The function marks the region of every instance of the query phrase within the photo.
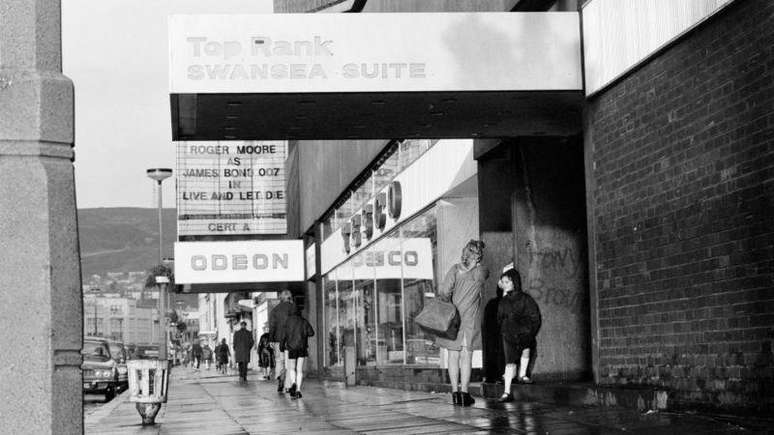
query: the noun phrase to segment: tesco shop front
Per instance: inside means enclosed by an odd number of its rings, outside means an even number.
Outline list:
[[[222,275],[219,282],[190,282],[186,291],[273,291],[291,288],[317,333],[310,344],[309,369],[324,377],[361,383],[439,390],[445,382],[446,353],[413,322],[428,299],[436,297],[442,276],[459,260],[463,245],[472,238],[487,241],[485,264],[492,272],[483,301],[491,300],[500,269],[514,259],[509,181],[504,179],[489,193],[480,191],[481,182],[490,184],[503,174],[481,169],[480,158],[491,158],[509,147],[507,139],[526,136],[569,137],[580,132],[580,109],[583,99],[580,65],[580,35],[578,13],[310,14],[235,16],[174,16],[170,19],[172,136],[186,150],[198,144],[221,148],[219,170],[206,175],[220,192],[218,205],[189,210],[190,226],[221,216],[222,224],[179,243],[216,243],[222,252],[249,239],[252,244],[239,251],[239,266],[256,272],[249,280]],[[305,275],[298,279],[262,278],[260,266],[286,267],[265,256],[253,267],[251,250],[278,239],[302,240],[305,255],[292,255],[290,260],[305,263]],[[239,147],[272,145],[285,148],[279,170],[254,152],[249,160],[238,154]],[[507,229],[480,227],[494,215],[507,223]],[[474,369],[486,364],[481,350],[473,354]],[[250,208],[228,208],[236,198],[250,202]],[[245,185],[252,192],[267,190],[276,194],[245,197]],[[282,187],[271,184],[272,175],[282,175]],[[491,202],[495,191],[506,199],[501,203]]]

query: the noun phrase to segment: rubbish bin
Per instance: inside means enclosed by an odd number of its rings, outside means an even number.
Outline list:
[[[150,425],[155,423],[155,418],[163,403],[167,403],[167,395],[170,369],[169,361],[153,360],[129,360],[127,363],[129,387],[129,402],[135,402],[137,411],[141,416],[143,421],[143,425]]]

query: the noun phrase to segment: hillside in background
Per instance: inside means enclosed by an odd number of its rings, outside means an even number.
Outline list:
[[[154,208],[92,208],[94,209],[78,209],[78,220],[82,275],[85,284],[92,275],[104,276],[109,272],[121,272],[146,271],[158,262],[158,210]],[[164,209],[162,213],[163,225],[163,257],[173,257],[173,244],[176,239],[176,209]]]

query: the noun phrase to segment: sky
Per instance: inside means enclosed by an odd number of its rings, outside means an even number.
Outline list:
[[[146,177],[146,169],[160,167],[175,169],[175,151],[171,138],[171,122],[169,101],[167,15],[175,14],[231,13],[235,14],[272,13],[273,0],[152,0],[148,1],[126,0],[62,0],[62,57],[64,74],[73,81],[75,92],[75,177],[77,208],[109,207],[157,207],[155,182]],[[163,183],[163,207],[175,207],[174,181],[170,179]]]

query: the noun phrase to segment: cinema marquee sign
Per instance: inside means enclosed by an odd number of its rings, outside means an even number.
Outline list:
[[[579,21],[577,13],[479,13],[347,14],[189,15],[178,15],[169,17],[170,56],[170,92],[175,93],[230,93],[378,92],[534,90],[581,90]]]
[[[285,182],[285,163],[287,156],[287,141],[177,141],[177,192],[178,236],[217,235],[282,234],[287,233]]]
[[[299,240],[255,240],[253,241],[206,242],[175,242],[175,280],[177,284],[242,283],[275,282],[304,281],[304,257],[303,242]]]

